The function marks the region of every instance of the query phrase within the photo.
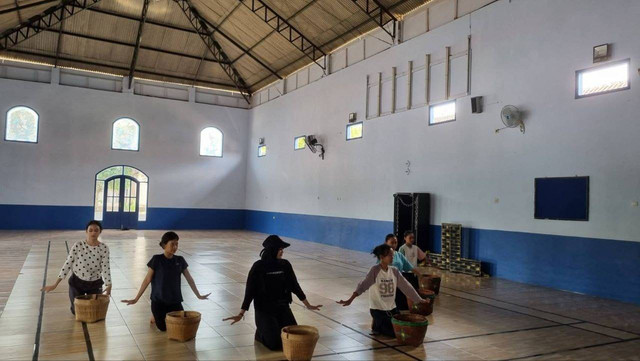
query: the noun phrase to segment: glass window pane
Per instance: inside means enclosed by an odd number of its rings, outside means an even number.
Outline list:
[[[119,199],[120,201],[119,197],[114,197],[113,200],[113,211],[118,213],[120,204]]]
[[[109,183],[108,181],[107,196],[109,197],[113,196],[113,189],[114,181],[110,181]]]
[[[131,198],[130,201],[130,210],[131,212],[135,212],[136,210],[136,203],[137,199],[135,198]]]
[[[454,101],[444,103],[440,104],[431,106],[430,109],[429,124],[435,124],[450,121],[456,120],[456,102]]]
[[[129,210],[130,198],[126,197],[124,199],[124,204],[123,211],[125,212],[129,212]]]
[[[137,193],[137,187],[138,187],[137,183],[133,182],[131,184],[131,191],[130,196],[134,198],[136,197]]]
[[[119,197],[120,193],[120,178],[117,178],[113,180],[113,196],[115,197]]]
[[[131,180],[129,179],[125,179],[125,186],[124,193],[124,197],[130,197]]]
[[[129,150],[139,150],[139,126],[133,119],[125,118],[121,118],[114,122],[113,126],[112,141],[112,149]]]
[[[207,156],[222,157],[223,141],[223,136],[222,132],[218,129],[214,127],[209,127],[201,130],[200,143],[200,155]]]
[[[593,69],[581,71],[578,74],[578,96],[592,95],[596,94],[605,93],[616,90],[627,88],[629,85],[629,64],[627,60],[625,62],[613,65],[609,65],[603,66]]]
[[[94,219],[97,220],[102,220],[103,203],[104,193],[104,181],[96,181],[95,191],[94,208]]]
[[[27,107],[14,107],[7,112],[6,127],[5,139],[13,141],[30,142],[37,143],[38,127],[38,114],[33,110]]]
[[[139,196],[139,205],[138,203],[139,211],[138,220],[141,221],[146,221],[147,213],[147,200],[148,184],[146,183],[140,183]]]
[[[258,157],[261,157],[266,156],[267,152],[267,146],[265,145],[263,145],[258,147]]]
[[[106,169],[102,171],[96,176],[97,180],[105,180],[111,177],[118,175],[122,175],[123,173],[123,167],[121,166],[115,166]]]
[[[351,124],[347,125],[347,140],[362,138],[363,134],[363,123],[359,123]]]
[[[301,137],[296,137],[294,141],[294,149],[297,150],[303,149],[306,147],[306,143],[305,136],[299,136]]]
[[[143,173],[137,169],[130,167],[126,167],[125,165],[124,170],[124,175],[126,175],[130,176],[134,178],[140,182],[148,182],[148,177]]]
[[[107,212],[112,212],[113,210],[113,197],[107,197]]]

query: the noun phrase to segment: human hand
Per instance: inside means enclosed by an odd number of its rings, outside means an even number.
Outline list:
[[[56,289],[57,285],[58,284],[54,284],[54,285],[45,286],[41,288],[41,291],[47,292],[48,293]]]
[[[352,303],[353,299],[348,299],[347,301],[343,300],[337,301],[337,303],[342,305],[346,307],[347,306],[348,306]]]
[[[197,298],[201,300],[207,299],[208,297],[211,293],[209,293],[205,295],[198,295]]]
[[[131,300],[121,300],[121,302],[126,303],[128,305],[133,305],[137,303],[138,301],[137,299],[133,299]]]
[[[244,318],[244,314],[240,313],[238,315],[222,319],[222,321],[226,321],[230,320],[234,321],[230,324],[232,325],[240,321]]]
[[[103,292],[105,295],[110,296],[112,287],[111,285],[107,287],[106,288]]]
[[[322,305],[318,305],[316,306],[309,304],[305,306],[307,307],[306,308],[310,310],[321,310],[319,309],[323,306]]]

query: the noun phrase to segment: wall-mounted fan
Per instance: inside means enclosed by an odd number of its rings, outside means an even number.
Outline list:
[[[310,149],[312,153],[316,154],[318,151],[320,148],[320,152],[319,157],[324,160],[324,155],[325,151],[323,145],[319,143],[314,135],[307,135],[305,138],[306,143],[308,148]]]
[[[516,107],[512,105],[507,105],[502,108],[500,115],[502,121],[505,126],[504,128],[496,129],[494,133],[499,133],[501,130],[509,128],[514,128],[519,126],[522,133],[525,133],[525,128],[524,123],[522,119],[522,114],[520,110]]]

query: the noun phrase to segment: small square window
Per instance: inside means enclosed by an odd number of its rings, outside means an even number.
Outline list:
[[[455,100],[448,102],[430,106],[429,115],[429,125],[439,124],[456,120],[456,104]]]
[[[576,71],[576,98],[580,98],[590,96],[603,94],[616,91],[630,89],[629,74],[629,59],[620,61],[587,69]]]
[[[267,146],[265,145],[262,145],[258,146],[258,157],[262,157],[266,156],[267,152]]]
[[[347,134],[346,139],[349,140],[358,139],[363,137],[363,123],[361,122],[357,122],[359,123],[348,124],[346,130],[347,128]]]
[[[305,149],[306,145],[306,141],[305,136],[299,136],[294,139],[294,150],[298,150]]]

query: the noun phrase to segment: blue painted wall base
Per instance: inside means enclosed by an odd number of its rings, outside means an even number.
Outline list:
[[[506,231],[463,228],[463,256],[480,260],[483,264],[483,272],[501,278],[640,304],[640,242],[635,242]],[[392,232],[393,226],[392,222],[256,211],[247,210],[245,225],[247,229],[265,233],[273,233],[289,237],[368,252],[375,246],[382,243],[386,234]],[[440,226],[431,226],[433,252],[440,253],[441,232]]]
[[[0,205],[0,229],[13,230],[81,230],[94,215],[94,208],[85,206],[48,206],[26,205]],[[244,229],[245,210],[181,208],[148,208],[147,221],[138,223],[138,229]]]

